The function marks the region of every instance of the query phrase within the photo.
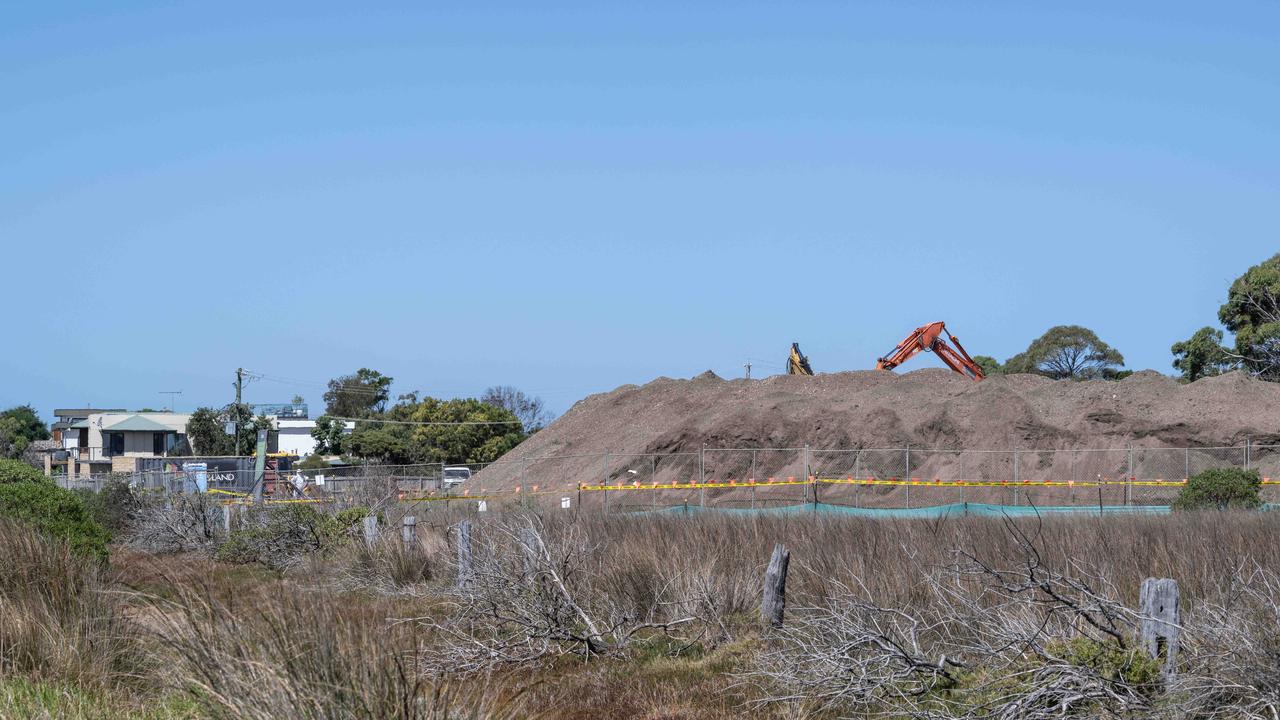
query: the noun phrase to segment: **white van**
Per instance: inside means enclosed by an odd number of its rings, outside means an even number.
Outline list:
[[[467,467],[445,467],[443,469],[441,485],[443,490],[449,490],[461,484],[470,479],[472,475],[471,470]]]

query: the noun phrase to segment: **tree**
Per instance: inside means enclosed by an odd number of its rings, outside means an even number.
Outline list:
[[[393,432],[385,429],[366,427],[353,432],[347,441],[348,452],[355,456],[374,460],[385,463],[404,464],[409,463],[408,449],[404,440]]]
[[[526,433],[531,434],[545,427],[553,418],[552,414],[546,410],[541,398],[528,396],[520,390],[510,386],[494,386],[487,389],[481,397],[481,401],[492,406],[508,410],[520,420]]]
[[[1057,379],[1088,379],[1114,377],[1117,368],[1124,365],[1123,355],[1099,339],[1093,331],[1081,326],[1055,326],[1031,343],[1027,350],[1009,359],[1005,364],[1004,373],[1034,373]]]
[[[1181,374],[1184,380],[1192,382],[1203,377],[1217,376],[1233,366],[1234,362],[1222,344],[1223,332],[1214,328],[1206,326],[1197,331],[1187,340],[1172,344],[1171,351],[1175,357],[1172,364]]]
[[[523,423],[511,411],[473,399],[438,400],[433,398],[428,398],[407,409],[412,420],[421,423],[441,423],[412,427],[409,451],[423,462],[485,463],[495,460],[524,440]]]
[[[249,405],[233,403],[220,410],[204,407],[194,411],[186,426],[186,435],[194,453],[203,456],[236,455],[238,450],[240,455],[251,455],[256,451],[257,434],[259,429],[273,430],[274,425],[270,418],[260,415],[255,418]],[[238,436],[227,433],[225,429],[227,425],[235,425],[238,429]]]
[[[356,373],[332,379],[328,384],[328,390],[323,396],[326,403],[326,414],[339,417],[354,418],[372,417],[385,411],[390,389],[393,379],[369,368],[361,368]]]
[[[234,451],[234,439],[224,431],[224,422],[219,411],[203,406],[193,412],[186,426],[186,435],[194,453],[205,456],[231,455]]]
[[[1233,282],[1228,293],[1228,301],[1219,308],[1219,318],[1225,328],[1235,334],[1235,355],[1251,373],[1268,380],[1280,380],[1280,253],[1251,268]]]
[[[993,357],[983,355],[973,356],[973,361],[982,369],[984,376],[990,376],[1002,374],[1005,368]]]
[[[33,441],[49,439],[50,435],[48,429],[38,416],[34,408],[28,405],[14,407],[0,413],[0,457],[15,459],[21,458],[28,445]]]
[[[1175,510],[1215,509],[1221,510],[1234,509],[1258,509],[1261,505],[1260,492],[1261,480],[1258,471],[1235,468],[1214,468],[1190,477],[1171,507]]]
[[[314,453],[318,455],[336,455],[344,453],[344,437],[346,430],[344,421],[337,420],[327,415],[323,415],[316,420],[316,426],[311,430],[311,434],[316,443]]]

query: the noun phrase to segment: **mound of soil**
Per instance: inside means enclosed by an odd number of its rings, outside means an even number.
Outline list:
[[[704,470],[708,477],[743,477],[802,472],[797,450],[750,453],[699,449],[780,448],[823,450],[907,447],[938,450],[1045,450],[1223,446],[1242,445],[1249,436],[1254,444],[1280,444],[1280,386],[1234,373],[1186,384],[1155,372],[1140,372],[1120,381],[1056,381],[1033,375],[996,376],[977,383],[944,369],[924,369],[902,374],[880,371],[841,372],[808,377],[780,375],[758,380],[723,380],[710,371],[689,380],[660,378],[642,386],[628,385],[578,401],[566,414],[478,475],[480,485],[496,490],[576,478],[589,482],[605,477],[659,482],[688,481],[712,457],[717,467]]]

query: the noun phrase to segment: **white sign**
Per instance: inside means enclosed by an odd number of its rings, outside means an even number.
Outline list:
[[[571,506],[571,497],[562,497],[561,502],[561,509],[569,509]]]
[[[478,512],[483,512],[487,511],[487,502],[484,500],[478,500]]]
[[[319,474],[314,477],[314,484],[318,486],[323,486],[325,483],[325,477],[323,474]]]

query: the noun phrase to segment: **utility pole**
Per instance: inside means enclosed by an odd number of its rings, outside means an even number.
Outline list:
[[[234,416],[235,444],[235,455],[240,456],[240,441],[239,432],[240,428],[238,411],[242,400],[242,394],[243,378],[244,372],[243,368],[237,368],[235,387],[236,391],[235,408],[233,408]]]

